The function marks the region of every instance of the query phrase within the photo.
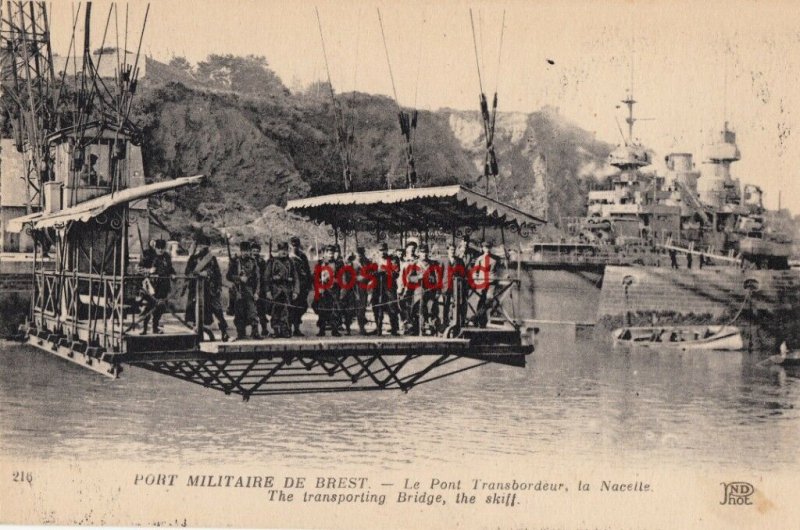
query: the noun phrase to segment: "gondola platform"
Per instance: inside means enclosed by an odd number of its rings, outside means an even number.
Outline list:
[[[506,328],[475,329],[461,337],[369,335],[363,336],[270,338],[227,342],[216,340],[198,342],[192,333],[167,333],[156,335],[126,334],[124,352],[106,352],[87,346],[82,341],[72,342],[63,337],[29,327],[25,329],[26,341],[36,347],[111,378],[117,378],[126,364],[231,394],[239,394],[246,400],[255,395],[287,394],[397,389],[406,392],[415,386],[490,363],[522,367],[534,346],[521,344]]]

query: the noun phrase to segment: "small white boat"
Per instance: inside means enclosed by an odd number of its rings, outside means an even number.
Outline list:
[[[742,350],[744,346],[740,328],[733,326],[711,326],[663,326],[641,327],[625,327],[614,330],[612,336],[615,346],[619,344],[637,347],[693,349],[726,350]]]

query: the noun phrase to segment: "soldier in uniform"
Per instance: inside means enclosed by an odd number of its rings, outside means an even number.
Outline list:
[[[359,267],[355,256],[350,255],[347,260],[347,264],[350,268],[342,273],[342,285],[340,285],[340,306],[342,314],[342,321],[344,325],[346,335],[351,335],[351,329],[353,321],[357,318],[359,311],[359,302],[357,282],[358,281],[357,274]],[[343,268],[344,263],[340,264]]]
[[[469,235],[464,235],[456,251],[455,255],[461,259],[463,263],[468,265],[473,263],[475,259],[479,253],[471,247],[470,239]]]
[[[417,245],[414,241],[407,243],[404,255],[400,263],[400,279],[398,287],[398,296],[400,311],[405,334],[413,334],[412,330],[415,326],[411,312],[413,304],[413,290],[409,288],[409,284],[417,284],[421,279],[421,275],[414,273],[411,266],[416,264],[417,259],[416,252]]]
[[[171,287],[171,280],[175,273],[172,263],[171,257],[166,251],[166,240],[160,239],[155,242],[155,254],[152,260],[150,272],[152,276],[152,283],[154,291],[155,304],[152,315],[153,319],[153,333],[162,333],[159,326],[161,318],[166,309],[167,299],[169,295]]]
[[[296,297],[292,302],[293,307],[290,308],[290,318],[293,329],[293,336],[303,336],[300,328],[302,321],[302,317],[308,308],[308,295],[312,286],[312,277],[308,258],[301,248],[301,242],[299,238],[295,236],[290,239],[290,251],[289,256],[293,259],[300,281],[300,288]]]
[[[384,315],[389,316],[391,335],[398,335],[398,316],[399,310],[397,294],[397,288],[400,266],[399,261],[388,253],[388,246],[385,242],[380,244],[378,248],[380,259],[376,275],[378,283],[373,291],[371,300],[376,327],[375,334],[382,335]]]
[[[222,283],[222,276],[216,257],[212,255],[209,249],[210,241],[207,236],[201,234],[195,237],[195,251],[188,259],[185,271],[187,277],[203,278],[204,310],[204,320],[203,324],[207,326],[212,324],[213,318],[217,320],[223,343],[229,339],[227,331],[228,327],[225,319],[221,301]],[[192,323],[196,321],[195,312],[197,289],[197,280],[187,280],[188,295],[186,309],[186,321]]]
[[[260,339],[261,337],[258,331],[258,317],[256,309],[256,298],[259,290],[260,274],[257,263],[250,253],[250,243],[244,240],[240,245],[240,256],[232,261],[225,278],[234,284],[236,296],[234,303],[234,324],[237,330],[237,340],[245,339],[247,335],[247,327],[251,326],[251,339]]]
[[[277,245],[277,254],[269,260],[262,275],[262,284],[265,295],[269,298],[271,309],[271,321],[274,337],[288,338],[292,336],[292,326],[290,318],[290,306],[293,300],[298,296],[300,289],[300,279],[293,259],[288,256],[288,245],[285,241]]]
[[[340,324],[339,292],[338,285],[330,278],[335,278],[339,265],[335,258],[335,245],[328,245],[325,249],[324,256],[317,261],[313,274],[319,275],[319,282],[323,285],[332,284],[330,287],[320,292],[311,305],[318,314],[318,336],[325,336],[325,329],[331,329],[331,336],[340,336],[339,328]]]
[[[140,290],[136,297],[136,302],[139,306],[140,312],[144,315],[142,319],[143,325],[142,335],[146,335],[155,302],[154,296],[154,290],[149,276],[155,254],[155,239],[150,239],[147,247],[142,247],[142,251],[138,265],[138,273],[145,276],[142,282]]]
[[[419,246],[417,264],[418,268],[419,286],[414,290],[413,297],[412,316],[413,320],[412,331],[418,332],[421,324],[423,334],[433,334],[438,327],[438,299],[440,274],[438,262],[429,258],[429,248],[426,243]]]
[[[366,313],[369,300],[369,294],[365,289],[359,288],[357,284],[354,288],[356,304],[356,320],[359,328],[359,332],[362,336],[367,334],[366,330],[367,318]],[[352,263],[353,268],[356,272],[356,276],[359,282],[362,275],[361,273],[362,269],[371,265],[372,261],[367,257],[365,248],[362,246],[357,247],[356,255]]]
[[[497,269],[500,260],[491,252],[492,244],[488,241],[481,241],[481,247],[482,253],[474,259],[472,266],[476,268],[473,277],[477,299],[475,324],[480,327],[487,327],[489,316],[489,306],[494,294],[494,282],[497,278]]]
[[[139,267],[143,269],[147,269],[151,268],[152,261],[156,254],[155,248],[156,240],[154,239],[150,239],[147,247],[142,249],[142,253],[139,264]]]
[[[443,286],[443,312],[442,319],[444,328],[454,325],[460,326],[464,320],[456,320],[456,315],[463,319],[466,313],[467,302],[466,275],[466,268],[463,259],[456,255],[456,249],[453,243],[447,245],[447,258],[442,262]],[[455,306],[456,300],[459,300],[458,311]]]
[[[265,337],[269,336],[269,323],[267,315],[271,310],[268,303],[264,286],[262,281],[260,287],[260,291],[256,300],[256,310],[261,330],[261,335]],[[252,241],[250,245],[250,252],[258,267],[263,279],[263,272],[266,268],[267,262],[263,257],[261,253],[261,245],[256,241]]]

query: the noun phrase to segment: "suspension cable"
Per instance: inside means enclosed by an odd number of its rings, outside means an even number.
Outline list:
[[[423,12],[423,18],[422,23],[419,34],[419,46],[418,61],[416,78],[415,82],[414,101],[414,107],[416,110],[420,74],[422,58],[423,44],[423,40],[424,30],[426,19],[424,11]]]
[[[317,19],[328,81],[330,95],[332,102],[332,108],[334,116],[334,126],[336,130],[336,143],[339,148],[340,155],[343,165],[345,191],[350,191],[351,187],[351,179],[349,163],[350,154],[348,146],[347,129],[344,119],[343,113],[338,106],[332,84],[332,81],[324,38],[324,36],[321,25],[321,18],[316,6],[315,11]]]
[[[498,91],[499,84],[501,63],[502,51],[504,34],[505,24],[505,17],[506,13],[504,9],[503,13],[501,25],[500,39],[498,51],[498,59],[496,75],[495,95]]]
[[[470,9],[470,18],[475,55],[477,71],[478,75],[479,85],[481,93],[483,94],[483,89],[481,71],[476,36],[475,31],[474,20],[473,16],[472,9]]]
[[[399,100],[397,96],[397,92],[390,60],[387,43],[386,42],[385,34],[380,8],[376,8],[380,25],[383,43],[389,71],[393,92],[396,105],[400,108]]]
[[[328,81],[330,94],[333,101],[334,109],[334,115],[336,118],[336,108],[335,110],[336,103],[332,85],[332,82],[327,55],[325,43],[322,29],[320,16],[317,7],[315,7],[315,11],[317,19],[323,54],[325,65]]]

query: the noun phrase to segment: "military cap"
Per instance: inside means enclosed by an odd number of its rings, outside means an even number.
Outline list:
[[[166,241],[162,239],[157,239],[155,242],[155,248],[160,249],[165,249],[166,247]]]
[[[383,242],[379,244],[378,249],[380,251],[388,251],[388,244],[385,242]]]
[[[366,251],[365,247],[361,246],[358,246],[356,250],[357,254],[365,254]]]
[[[261,250],[262,247],[261,246],[257,241],[252,241],[250,244],[250,248],[251,250],[258,249],[256,250]]]
[[[277,246],[277,250],[288,250],[289,245],[288,244],[287,242],[279,242]]]
[[[241,251],[249,251],[251,246],[250,242],[248,241],[242,241],[239,243],[239,247]]]
[[[210,239],[207,235],[200,233],[194,237],[195,243],[198,245],[210,245]]]
[[[300,238],[296,236],[292,236],[290,239],[290,243],[294,246],[298,246],[302,243],[301,242]]]

